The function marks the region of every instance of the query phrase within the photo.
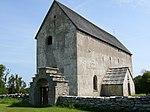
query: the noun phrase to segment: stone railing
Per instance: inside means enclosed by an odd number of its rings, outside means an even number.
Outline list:
[[[150,96],[142,97],[128,97],[130,98],[126,97],[95,97],[97,98],[93,97],[78,97],[72,96],[69,96],[65,97],[59,97],[57,101],[57,105],[62,106],[73,104],[78,104],[76,105],[81,106],[95,108],[105,108],[113,110],[117,110],[127,112],[146,112],[150,111]]]

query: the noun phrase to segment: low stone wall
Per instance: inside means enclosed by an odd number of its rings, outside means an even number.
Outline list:
[[[124,97],[95,97],[97,98],[91,97],[78,97],[72,96],[62,97],[63,96],[59,97],[57,101],[57,105],[62,106],[73,104],[78,104],[76,105],[81,106],[95,108],[105,108],[109,109],[122,111],[127,112],[146,112],[150,111],[150,96],[142,97],[134,97],[136,98],[130,97],[132,98]]]
[[[0,95],[0,98],[17,98],[25,100],[27,100],[28,102],[29,98],[29,94],[21,94],[15,93],[17,94],[12,94]]]

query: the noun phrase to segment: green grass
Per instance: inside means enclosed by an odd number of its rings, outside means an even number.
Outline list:
[[[136,94],[131,96],[136,97],[146,96],[146,94]]]
[[[27,107],[8,107],[11,105],[5,104],[0,104],[0,112],[85,112],[87,111],[83,111],[74,109],[65,108],[55,107],[49,107],[41,108]]]
[[[62,107],[34,107],[30,104],[27,102],[20,99],[10,98],[5,98],[1,99],[0,97],[0,112],[117,112],[117,111],[105,109],[93,108],[89,107],[81,106],[77,104],[70,104],[66,106]]]
[[[0,98],[0,104],[10,104],[10,105],[14,103],[18,103],[22,101],[21,99],[11,98]]]
[[[10,98],[2,98],[4,99],[0,99],[0,112],[87,112],[89,111],[85,111],[74,109],[63,107],[64,108],[60,107],[40,107],[42,108],[38,107],[31,107],[33,106],[24,101],[20,99]]]

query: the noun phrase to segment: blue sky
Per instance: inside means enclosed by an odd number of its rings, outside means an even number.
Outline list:
[[[103,29],[117,37],[133,54],[133,76],[139,75],[144,70],[150,70],[150,0],[59,0],[59,1],[72,9],[92,22]],[[28,84],[36,72],[35,69],[36,61],[36,52],[35,48],[36,42],[34,38],[45,16],[53,1],[54,0],[1,0],[0,3],[0,59],[0,63],[5,65],[6,67],[10,69],[12,74],[16,73],[23,77],[23,78]]]

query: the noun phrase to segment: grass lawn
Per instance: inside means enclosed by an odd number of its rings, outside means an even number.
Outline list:
[[[42,108],[38,107],[32,107],[27,103],[21,101],[23,100],[20,100],[12,98],[7,98],[1,99],[0,97],[0,112],[87,112],[89,111],[85,111],[74,109],[72,109],[64,107],[65,108],[57,107],[40,107]]]
[[[71,104],[67,106],[69,107],[33,107],[32,105],[25,101],[13,98],[0,98],[0,112],[117,112],[119,111],[104,109],[100,109],[85,107],[75,108],[75,105]]]
[[[7,104],[0,104],[0,112],[86,112],[88,111],[83,111],[79,110],[66,108],[52,107],[37,108],[31,107],[8,107],[11,105]]]

